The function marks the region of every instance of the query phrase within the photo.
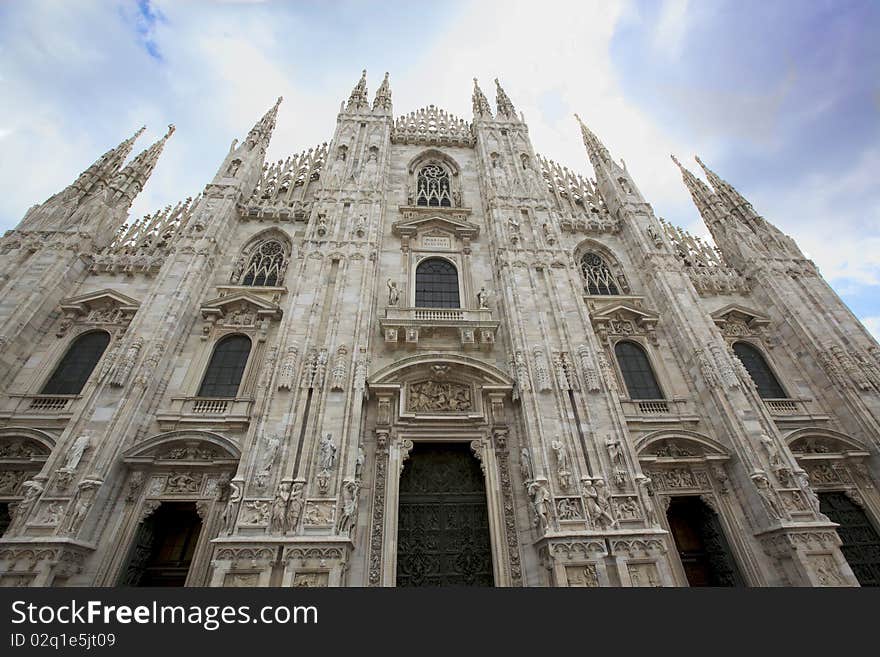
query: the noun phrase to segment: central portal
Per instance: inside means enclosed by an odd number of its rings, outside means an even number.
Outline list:
[[[472,454],[467,443],[424,443],[416,442],[404,467],[399,488],[398,545],[396,583],[401,586],[494,586],[486,494],[484,481],[479,462]]]

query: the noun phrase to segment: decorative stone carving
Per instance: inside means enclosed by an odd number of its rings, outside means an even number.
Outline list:
[[[127,484],[127,494],[125,500],[128,503],[132,503],[136,501],[146,481],[146,474],[142,471],[135,471],[130,474]]]
[[[275,497],[272,503],[268,529],[271,534],[284,534],[287,524],[287,512],[290,501],[292,482],[288,481],[282,481],[277,487]]]
[[[204,473],[184,472],[175,472],[169,476],[166,482],[164,491],[165,493],[190,494],[199,492],[204,478]]]
[[[90,440],[88,435],[80,435],[74,441],[72,445],[67,452],[64,463],[60,469],[56,470],[56,487],[61,491],[66,490],[85,452],[90,447]]]
[[[566,579],[569,587],[588,587],[590,588],[599,587],[599,582],[596,564],[585,564],[587,565],[566,566]]]
[[[557,518],[561,521],[574,521],[583,520],[584,516],[582,506],[582,499],[575,497],[560,497],[555,500]]]
[[[304,508],[304,502],[303,498],[304,492],[304,482],[300,481],[296,481],[292,484],[285,516],[284,533],[289,534],[295,533],[298,527]]]
[[[331,391],[341,391],[345,389],[347,369],[348,351],[346,345],[340,345],[336,352],[332,374]]]
[[[288,347],[285,355],[282,361],[278,377],[278,390],[291,390],[294,385],[294,378],[296,374],[298,361],[298,355],[299,349],[297,344],[293,343]]]
[[[328,526],[332,527],[334,525],[335,509],[335,500],[307,500],[305,508],[305,524],[311,526]]]
[[[126,351],[125,355],[117,365],[114,373],[110,381],[111,385],[117,387],[125,387],[137,361],[140,352],[144,343],[144,339],[138,336],[134,338]]]
[[[530,452],[528,448],[524,446],[520,452],[520,468],[523,481],[526,485],[535,478],[534,469]]]
[[[407,411],[419,413],[436,412],[462,412],[474,410],[472,394],[472,390],[469,385],[452,382],[430,380],[412,384],[407,386]]]
[[[243,503],[240,524],[254,526],[264,526],[268,525],[272,506],[270,501],[260,500],[248,500]]]
[[[534,347],[533,352],[533,356],[535,368],[535,376],[537,388],[541,392],[547,392],[552,389],[550,379],[546,358],[543,350],[539,347]]]

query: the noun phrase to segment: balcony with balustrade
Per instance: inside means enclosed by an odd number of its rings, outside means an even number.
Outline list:
[[[481,349],[491,349],[494,344],[499,321],[493,319],[491,309],[435,308],[410,308],[386,307],[384,315],[379,321],[386,345],[393,348],[404,346],[413,348],[426,338],[445,337],[451,336],[456,337],[464,348]]]
[[[169,430],[192,425],[224,427],[233,430],[240,430],[246,428],[250,421],[254,400],[250,398],[173,397],[169,407],[158,412],[156,418],[162,430]]]
[[[9,420],[23,426],[37,426],[49,428],[63,428],[74,414],[81,395],[10,394],[3,401],[0,410],[0,421]]]
[[[623,398],[620,401],[628,424],[674,424],[697,423],[700,419],[694,412],[691,404],[685,399],[680,398],[664,399],[643,399],[635,400]]]

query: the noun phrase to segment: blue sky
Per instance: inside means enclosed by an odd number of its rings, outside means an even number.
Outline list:
[[[469,119],[471,79],[476,75],[489,95],[496,75],[525,116],[537,151],[579,171],[592,174],[571,114],[578,112],[618,158],[623,158],[658,214],[699,234],[707,234],[669,157],[670,152],[691,163],[694,152],[744,193],[764,216],[794,236],[859,317],[880,335],[880,37],[880,3],[871,1],[581,0],[577,2],[354,2],[169,1],[33,0],[0,4],[0,230],[14,227],[28,207],[62,188],[101,153],[146,122],[142,146],[163,133],[168,122],[178,126],[152,179],[132,210],[136,217],[198,192],[213,175],[233,138],[242,136],[279,94],[285,97],[269,157],[278,159],[331,138],[338,108],[365,67],[372,94],[386,70],[391,73],[395,115],[433,104]]]

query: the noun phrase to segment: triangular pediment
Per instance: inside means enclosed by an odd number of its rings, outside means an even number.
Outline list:
[[[770,320],[768,316],[755,310],[739,304],[731,303],[710,314],[717,325],[721,326],[730,321],[741,321],[751,328],[755,328],[769,324]]]
[[[633,304],[625,302],[617,302],[591,312],[591,319],[596,322],[624,319],[633,321],[642,326],[653,326],[659,319],[659,314],[652,311],[640,308]]]
[[[437,208],[425,208],[424,211],[420,211],[417,216],[408,217],[393,224],[392,229],[395,235],[413,237],[423,232],[431,230],[438,230],[448,234],[452,234],[459,238],[475,239],[479,233],[479,226],[460,217],[452,216],[443,216],[435,214]]]
[[[97,291],[64,299],[60,302],[60,306],[64,311],[76,314],[87,314],[91,309],[113,307],[125,311],[135,312],[140,306],[140,302],[126,295],[111,289],[104,289]]]
[[[277,318],[281,316],[281,310],[278,305],[249,292],[241,291],[208,300],[201,305],[201,312],[204,317],[215,315],[225,316],[232,313],[244,311],[251,312],[258,316]]]

